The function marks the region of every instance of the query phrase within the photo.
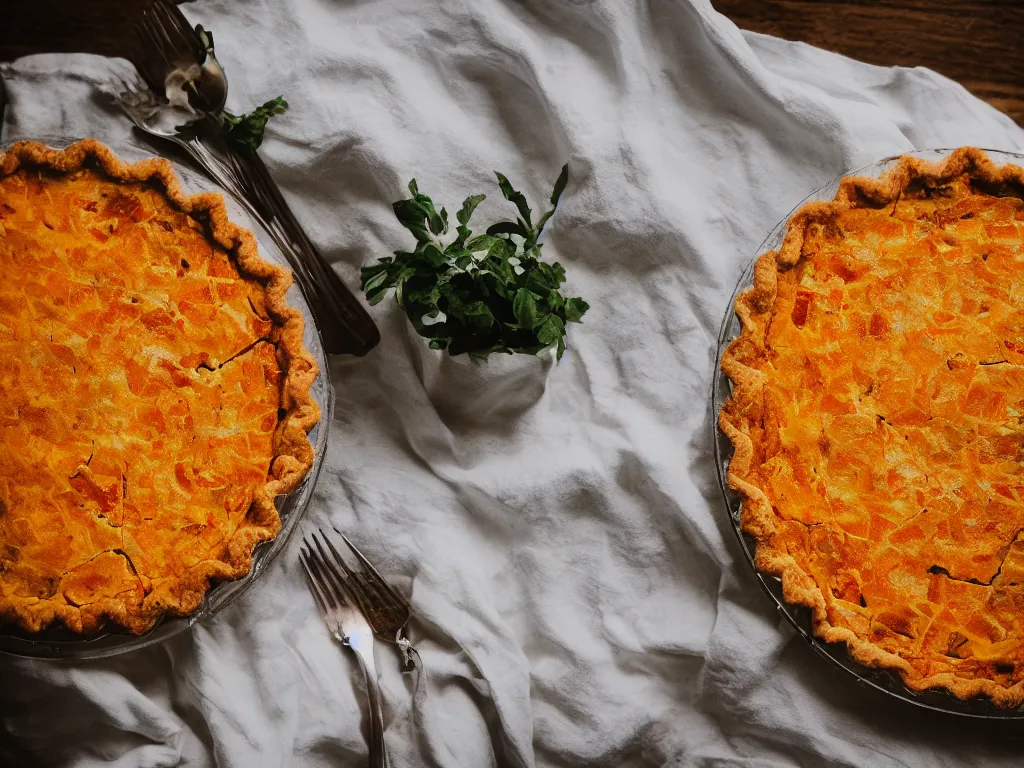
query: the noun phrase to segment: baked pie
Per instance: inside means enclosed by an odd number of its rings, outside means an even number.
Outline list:
[[[734,446],[728,482],[742,498],[742,528],[756,539],[756,567],[781,578],[785,600],[811,608],[815,633],[828,642],[844,642],[859,663],[898,670],[910,689],[944,688],[961,698],[985,694],[1001,706],[1020,706],[1024,699],[1024,171],[1015,165],[995,166],[983,151],[963,147],[938,164],[904,156],[881,179],[844,178],[833,202],[811,202],[792,215],[781,247],[758,258],[753,285],[735,303],[743,330],[724,355],[722,367],[735,386],[718,419]]]
[[[304,318],[284,301],[291,275],[259,258],[254,235],[230,222],[219,194],[184,195],[169,163],[158,158],[126,165],[101,143],[87,139],[60,151],[27,141],[0,152],[0,618],[34,633],[56,621],[77,632],[89,632],[110,621],[141,634],[165,614],[186,615],[196,610],[212,582],[239,578],[250,570],[254,546],[275,536],[280,528],[274,497],[294,489],[311,467],[313,454],[307,435],[320,416],[309,390],[318,368],[302,342]]]

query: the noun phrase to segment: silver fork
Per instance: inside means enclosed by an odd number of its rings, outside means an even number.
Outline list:
[[[175,106],[158,103],[147,86],[126,82],[119,83],[120,90],[112,94],[122,110],[135,126],[148,135],[174,143],[182,149],[216,182],[224,189],[256,220],[261,221],[292,269],[293,276],[311,307],[325,336],[325,347],[331,354],[346,351],[331,343],[330,331],[335,325],[319,300],[316,279],[299,256],[276,219],[268,216],[254,205],[238,172],[237,165],[230,160],[230,154],[225,150],[215,152],[210,148],[221,143],[212,136],[213,128],[202,124],[209,119]],[[207,137],[200,138],[204,128]]]
[[[325,540],[344,576],[346,586],[357,601],[375,634],[381,639],[398,646],[403,661],[403,671],[410,672],[418,668],[418,653],[412,645],[406,634],[406,628],[412,615],[412,609],[405,597],[391,586],[364,555],[337,527],[332,525],[333,530],[338,534],[358,561],[358,569],[351,568],[329,540]]]
[[[364,355],[380,340],[379,332],[367,312],[323,259],[302,229],[256,152],[243,159],[230,150],[223,138],[220,114],[227,92],[227,80],[215,56],[212,35],[198,26],[194,32],[180,11],[166,0],[153,0],[137,30],[148,51],[147,62],[140,67],[150,84],[161,83],[171,104],[157,102],[148,88],[128,87],[113,95],[129,118],[142,132],[176,143],[263,224],[286,259],[317,321],[327,353]],[[211,83],[219,79],[222,92]],[[194,52],[202,48],[201,59]]]
[[[112,94],[122,110],[135,126],[148,135],[171,142],[182,149],[219,185],[225,190],[256,220],[262,222],[276,245],[287,260],[296,281],[311,307],[325,336],[325,348],[332,353],[343,351],[330,344],[327,334],[334,325],[332,319],[326,317],[322,303],[318,300],[317,283],[304,261],[300,258],[276,219],[268,216],[254,205],[235,164],[227,150],[219,148],[221,142],[212,135],[214,129],[207,122],[210,118],[188,112],[179,106],[160,104],[146,85],[125,81],[115,86],[120,89]]]
[[[226,74],[216,58],[212,33],[197,25],[194,32],[179,8],[168,0],[152,0],[143,11],[137,31],[146,49],[160,52],[156,59],[146,55],[140,61],[142,73],[154,89],[165,95],[170,103],[193,107],[204,112],[220,113],[226,103],[228,84]]]
[[[369,742],[370,764],[372,768],[387,768],[388,762],[386,743],[384,737],[382,698],[377,679],[373,650],[373,632],[358,607],[350,601],[337,568],[332,565],[321,542],[331,545],[321,528],[318,539],[315,533],[305,537],[300,552],[300,560],[309,579],[311,590],[328,629],[334,638],[352,650],[358,659],[365,679],[370,709],[370,737]]]

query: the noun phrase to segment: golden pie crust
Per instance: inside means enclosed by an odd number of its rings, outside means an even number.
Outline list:
[[[844,178],[834,201],[808,203],[791,217],[782,247],[757,259],[753,286],[735,302],[743,330],[723,356],[722,368],[735,385],[718,422],[735,447],[728,474],[730,486],[742,497],[742,529],[757,539],[756,567],[781,578],[785,600],[811,608],[815,633],[828,642],[844,642],[859,663],[898,670],[910,689],[946,688],[961,699],[984,694],[1003,707],[1024,703],[1024,188],[1024,169],[1013,165],[996,167],[983,151],[963,147],[938,164],[904,156],[880,179]]]
[[[274,498],[295,488],[311,467],[314,453],[306,436],[320,417],[309,391],[318,367],[303,345],[303,316],[285,303],[290,273],[260,259],[253,234],[231,223],[218,194],[186,195],[164,159],[125,164],[101,143],[85,139],[60,152],[32,142],[16,143],[0,156],[0,618],[34,633],[58,620],[76,632],[94,631],[109,619],[137,634],[149,630],[163,614],[188,615],[198,607],[212,582],[239,578],[250,571],[254,547],[280,531]]]

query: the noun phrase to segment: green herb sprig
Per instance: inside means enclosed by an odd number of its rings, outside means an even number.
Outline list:
[[[419,192],[415,179],[408,184],[412,197],[393,204],[398,221],[416,237],[417,247],[411,251],[398,251],[361,270],[362,287],[370,304],[377,304],[394,288],[396,300],[420,335],[429,339],[430,348],[482,358],[496,352],[534,354],[554,343],[559,360],[565,349],[566,323],[579,322],[590,306],[581,298],[565,298],[559,290],[566,277],[562,265],[541,260],[540,234],[556,208],[568,180],[568,165],[563,167],[550,197],[551,206],[534,225],[531,210],[523,194],[515,189],[503,174],[496,173],[502,195],[516,206],[519,216],[513,221],[502,221],[487,227],[486,233],[474,236],[468,225],[476,208],[486,197],[482,194],[468,196],[457,213],[454,239],[450,235],[448,213],[443,207],[439,213],[430,197]]]
[[[255,152],[262,143],[266,127],[272,116],[282,114],[290,107],[283,97],[279,96],[257,107],[250,113],[237,116],[225,110],[222,113],[224,120],[223,126],[225,138],[232,147],[239,150]]]

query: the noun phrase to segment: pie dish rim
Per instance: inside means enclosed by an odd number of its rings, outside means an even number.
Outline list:
[[[1024,682],[1008,687],[988,678],[961,679],[949,674],[919,678],[916,685],[902,673],[907,662],[848,631],[819,618],[825,604],[820,589],[802,591],[792,582],[806,572],[792,557],[782,556],[773,562],[776,553],[763,554],[767,544],[738,519],[741,511],[749,508],[749,495],[732,484],[732,477],[744,469],[734,436],[747,437],[729,423],[726,409],[737,386],[722,366],[729,357],[729,346],[744,333],[736,308],[740,299],[754,288],[756,268],[769,252],[781,250],[792,220],[809,208],[835,203],[845,181],[862,182],[867,194],[876,195],[909,167],[940,172],[926,175],[939,179],[944,171],[951,179],[959,174],[950,172],[954,163],[968,163],[964,169],[978,177],[1010,165],[1024,171],[1024,153],[1004,150],[964,146],[953,148],[910,150],[843,173],[804,198],[773,229],[739,279],[725,313],[719,337],[711,390],[714,448],[719,483],[735,534],[762,587],[773,599],[786,618],[816,650],[859,681],[918,706],[965,716],[995,719],[1024,717],[1024,690]],[[1015,183],[1024,191],[1024,172],[1012,173]],[[818,632],[821,623],[840,632]],[[807,614],[806,621],[793,614],[794,609]],[[799,245],[791,243],[789,249],[799,254]]]

